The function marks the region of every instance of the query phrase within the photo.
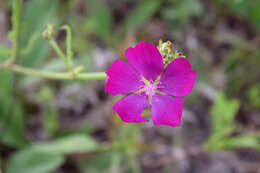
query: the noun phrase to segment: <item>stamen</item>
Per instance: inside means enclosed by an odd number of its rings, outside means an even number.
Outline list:
[[[157,88],[157,85],[156,84],[148,83],[150,84],[146,84],[144,88],[145,90],[146,95],[151,96],[153,96],[154,95]]]

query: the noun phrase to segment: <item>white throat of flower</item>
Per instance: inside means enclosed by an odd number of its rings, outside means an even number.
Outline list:
[[[154,81],[149,81],[145,78],[142,76],[141,75],[142,81],[144,84],[141,89],[136,92],[139,93],[143,93],[147,96],[148,96],[149,101],[150,105],[152,101],[152,97],[157,93],[161,94],[165,94],[164,93],[158,90],[160,84],[159,79],[159,78]]]

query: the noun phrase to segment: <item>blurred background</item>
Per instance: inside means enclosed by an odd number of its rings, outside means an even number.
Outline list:
[[[21,54],[18,64],[28,67],[48,71],[64,71],[65,67],[48,42],[42,38],[42,33],[47,23],[55,25],[55,38],[65,52],[66,32],[58,29],[67,23],[71,28],[75,64],[84,66],[84,72],[106,71],[116,58],[124,58],[124,50],[142,40],[158,44],[159,39],[172,41],[176,49],[182,52],[192,64],[197,73],[197,81],[191,94],[186,96],[181,126],[177,128],[162,126],[154,126],[152,122],[141,124],[123,124],[111,108],[118,98],[104,93],[105,81],[56,81],[18,74],[14,81],[14,73],[8,70],[0,69],[0,173],[6,173],[159,173],[260,173],[260,26],[260,0],[113,0],[24,0],[22,5]],[[0,62],[4,62],[8,57],[12,43],[7,34],[11,30],[12,0],[0,0]],[[151,115],[147,109],[143,114]]]

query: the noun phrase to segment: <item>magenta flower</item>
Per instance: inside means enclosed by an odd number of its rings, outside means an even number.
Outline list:
[[[107,80],[105,88],[105,92],[109,92],[113,95],[122,94],[129,94],[114,104],[113,109],[120,117],[123,121],[128,123],[137,122],[147,122],[148,120],[141,116],[141,114],[145,108],[151,106],[152,120],[155,125],[168,125],[174,127],[179,126],[181,119],[183,104],[183,100],[179,97],[183,97],[190,93],[194,85],[196,77],[196,71],[192,70],[190,63],[184,58],[178,58],[173,61],[164,69],[163,59],[157,47],[152,44],[145,42],[140,42],[133,48],[128,48],[125,52],[125,56],[129,63],[127,63],[121,60],[116,60],[107,71]]]

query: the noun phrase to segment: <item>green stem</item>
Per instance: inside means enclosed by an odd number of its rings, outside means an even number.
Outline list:
[[[44,78],[52,79],[57,80],[75,80],[73,79],[82,80],[102,80],[106,79],[106,74],[103,72],[84,73],[80,73],[74,76],[70,73],[60,72],[50,72],[40,71],[33,69],[24,67],[14,64],[7,64],[1,65],[0,63],[0,69],[6,69],[11,70],[15,72],[24,74],[29,75],[36,76]]]
[[[12,57],[10,62],[13,63],[19,59],[19,49],[20,45],[19,42],[21,30],[21,1],[19,0],[14,0],[12,10],[13,14],[12,15],[12,22],[13,26],[12,33],[13,34],[12,39],[13,43],[12,50]]]
[[[73,72],[72,66],[69,64],[67,59],[65,55],[60,48],[54,39],[53,38],[49,40],[51,45],[52,45],[53,48],[61,59],[63,60],[70,72]]]
[[[63,26],[62,29],[64,29],[66,32],[66,52],[68,64],[70,67],[71,68],[73,68],[73,62],[72,58],[73,54],[72,49],[72,36],[70,27],[67,25]]]

